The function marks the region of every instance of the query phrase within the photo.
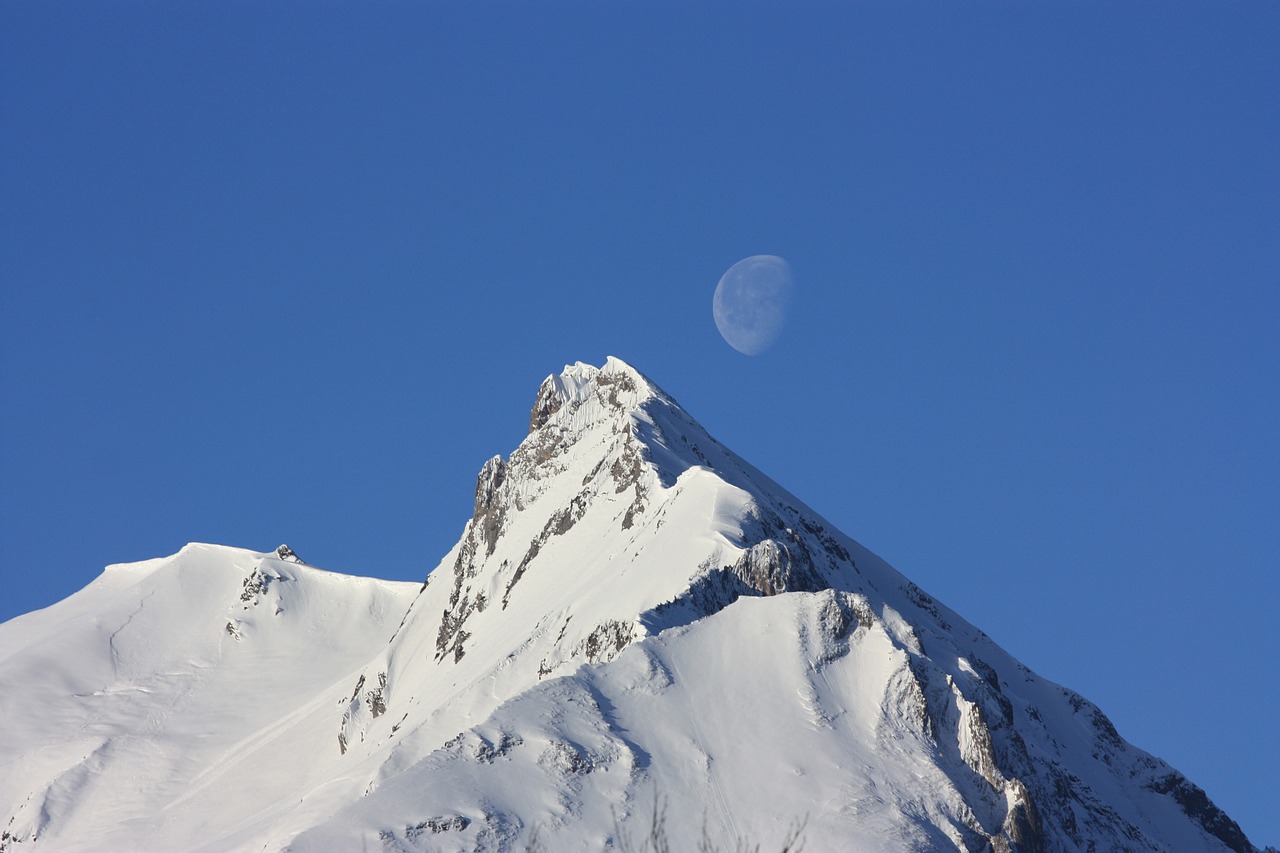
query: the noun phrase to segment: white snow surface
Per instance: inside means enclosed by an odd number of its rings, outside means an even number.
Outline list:
[[[602,369],[579,363],[544,381],[533,407],[530,433],[508,459],[492,458],[479,473],[472,520],[422,586],[334,574],[270,554],[196,543],[167,558],[110,567],[84,591],[0,627],[0,850],[523,851],[537,838],[545,850],[610,850],[647,835],[656,803],[675,849],[693,849],[704,835],[721,850],[747,843],[775,850],[798,827],[806,850],[1254,850],[1237,826],[1180,773],[1121,739],[1094,705],[1030,672],[985,636],[710,437],[672,399],[626,363],[611,357]]]

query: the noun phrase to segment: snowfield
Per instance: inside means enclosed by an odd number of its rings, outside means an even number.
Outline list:
[[[543,382],[533,407],[529,435],[508,458],[493,457],[479,472],[471,521],[423,586],[345,576],[308,567],[289,551],[261,553],[191,544],[172,557],[115,567],[65,601],[0,626],[0,850],[523,851],[536,836],[548,850],[616,850],[620,833],[643,838],[657,801],[677,849],[692,849],[704,835],[726,850],[745,840],[768,851],[802,825],[805,850],[1255,851],[1238,826],[1177,771],[1121,739],[1102,712],[1078,695],[1033,674],[977,630],[709,436],[679,405],[632,367],[612,358],[601,368],[577,363]]]

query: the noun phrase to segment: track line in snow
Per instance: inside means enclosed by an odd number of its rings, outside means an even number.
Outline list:
[[[116,646],[116,637],[132,622],[135,617],[141,613],[147,601],[156,594],[154,589],[141,599],[136,610],[127,617],[124,623],[111,634],[108,639],[109,650],[113,668],[113,681],[119,681],[119,651]]]
[[[732,841],[736,844],[740,836],[722,788],[717,778],[716,772],[713,766],[714,759],[706,748],[706,744],[697,720],[697,710],[693,706],[692,697],[686,692],[689,708],[688,718],[696,741],[700,750],[708,760],[707,775],[712,789],[713,797],[719,810],[722,823],[726,825],[732,834]],[[673,657],[670,663],[677,679],[686,684],[677,664]]]

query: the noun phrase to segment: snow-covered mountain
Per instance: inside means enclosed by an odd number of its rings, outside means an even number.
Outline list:
[[[678,404],[634,369],[613,358],[600,368],[577,363],[542,383],[526,438],[509,458],[493,457],[479,472],[472,520],[423,586],[343,576],[309,568],[286,548],[267,554],[195,544],[168,558],[113,568],[66,601],[0,626],[0,851],[57,850],[524,850],[605,850],[649,832],[656,806],[677,849],[691,849],[702,837],[731,850],[741,839],[775,848],[800,825],[806,850],[1255,851],[1237,825],[1178,771],[1121,739],[1103,713],[1078,694],[1037,677],[973,627],[709,436]]]

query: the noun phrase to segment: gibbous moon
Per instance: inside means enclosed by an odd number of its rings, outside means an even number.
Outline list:
[[[793,292],[793,280],[790,266],[783,258],[772,255],[755,255],[735,263],[720,279],[713,298],[713,314],[718,330],[729,345],[745,355],[758,355],[770,347],[782,331]]]

